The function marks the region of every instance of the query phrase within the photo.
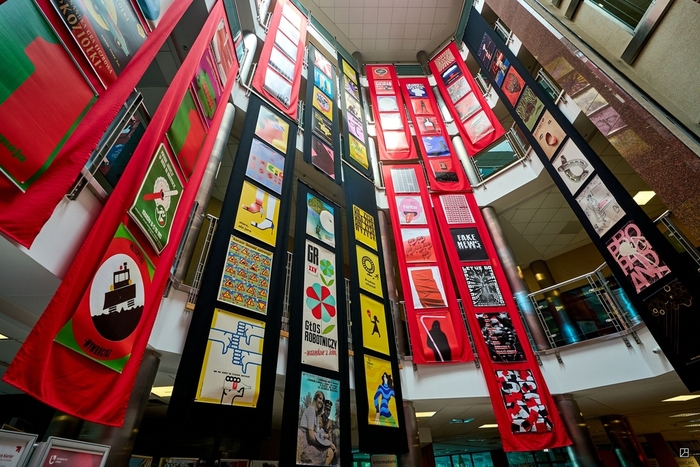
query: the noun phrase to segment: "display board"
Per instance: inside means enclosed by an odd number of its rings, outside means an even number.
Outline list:
[[[339,75],[339,91],[342,108],[343,134],[343,160],[360,173],[370,180],[374,177],[369,157],[366,123],[366,118],[363,103],[363,96],[360,91],[359,76],[356,70],[339,54],[338,59],[339,66],[342,71]]]

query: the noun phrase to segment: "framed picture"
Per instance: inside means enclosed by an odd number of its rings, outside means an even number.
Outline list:
[[[84,465],[88,465],[96,467],[104,467],[110,450],[110,446],[60,438],[51,436],[46,441],[38,444],[33,453],[28,465],[31,467],[51,467],[60,466],[67,467]]]
[[[33,446],[37,438],[37,435],[7,430],[0,430],[0,458],[3,466],[18,467],[23,467],[26,461],[29,457]]]

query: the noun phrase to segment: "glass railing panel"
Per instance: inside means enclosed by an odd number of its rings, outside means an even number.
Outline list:
[[[518,156],[508,140],[505,138],[487,150],[472,158],[483,180],[497,173],[506,167],[519,160]]]

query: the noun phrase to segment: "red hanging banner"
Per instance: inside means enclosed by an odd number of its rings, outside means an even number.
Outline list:
[[[462,191],[471,188],[455,151],[441,115],[427,78],[415,77],[413,78],[400,78],[399,83],[409,111],[418,142],[423,155],[423,160],[427,170],[431,191]]]
[[[413,359],[416,364],[471,361],[473,357],[449,272],[440,241],[440,233],[434,219],[421,164],[383,166],[384,177],[394,232],[399,268],[406,306],[406,313],[413,350]]]
[[[534,451],[571,445],[570,440],[542,375],[508,285],[507,280],[473,194],[460,193],[456,194],[432,194],[432,200],[449,261],[465,310],[492,402],[503,445],[504,451]]]
[[[252,84],[253,88],[293,120],[297,118],[298,97],[301,80],[301,71],[303,66],[306,36],[306,31],[308,20],[290,0],[277,0],[268,31]],[[315,97],[314,106],[326,115],[332,114],[333,101],[322,93],[318,93]]]
[[[369,85],[369,89],[373,110],[379,150],[379,159],[383,161],[400,160],[411,160],[417,158],[412,136],[407,120],[398,79],[393,65],[365,65]]]
[[[438,87],[455,121],[468,153],[472,157],[495,142],[504,135],[505,131],[478,88],[474,79],[462,58],[455,43],[451,42],[448,46],[436,55],[429,63],[430,68],[435,78]]]
[[[5,373],[3,380],[51,406],[82,419],[113,426],[122,426],[131,392],[169,276],[180,238],[183,234],[208,162],[208,157],[199,157],[190,177],[181,194],[160,185],[149,191],[137,183],[118,183],[91,230],[53,298]],[[175,170],[167,154],[163,153],[163,137],[176,116],[183,97],[211,40],[225,15],[223,4],[220,0],[213,7],[209,17],[161,102],[123,174],[122,180],[146,180],[154,170],[153,157],[158,153],[162,159],[159,170],[169,173]],[[158,228],[143,217],[136,226],[126,214],[130,207],[143,202],[154,208],[156,222],[173,215],[172,225],[165,223],[170,241],[156,244],[163,247],[159,255],[151,245]],[[212,119],[209,136],[199,143],[202,155],[211,153],[223,116],[225,106],[219,106]],[[235,80],[230,79],[223,90],[224,95],[230,95]],[[179,195],[179,203],[172,202],[169,210],[166,201]],[[238,65],[234,60],[229,75],[235,75]],[[168,240],[159,235],[161,242]]]

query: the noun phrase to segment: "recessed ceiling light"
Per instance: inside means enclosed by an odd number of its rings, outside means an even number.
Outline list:
[[[173,390],[173,386],[165,386],[161,387],[153,387],[151,391],[151,393],[152,393],[159,397],[170,397],[172,394]]]
[[[416,418],[429,418],[436,414],[436,411],[431,411],[433,412],[416,412]]]
[[[448,423],[453,424],[464,424],[472,422],[475,418],[459,419],[455,419],[457,418],[453,419]]]
[[[654,191],[639,191],[633,198],[636,203],[641,206],[643,206],[649,202],[656,194]]]
[[[480,428],[496,428],[499,426],[496,424],[485,424],[479,427]]]
[[[700,427],[700,424],[686,424],[688,425],[684,425],[684,427]]]
[[[0,334],[0,340],[4,340],[9,339],[9,337],[2,334]]]
[[[677,402],[688,401],[693,399],[700,398],[700,395],[681,395],[675,397],[663,400],[661,401],[664,402]]]
[[[700,413],[682,413],[680,414],[672,415],[669,417],[674,418],[678,418],[689,417],[693,416],[700,415]]]

